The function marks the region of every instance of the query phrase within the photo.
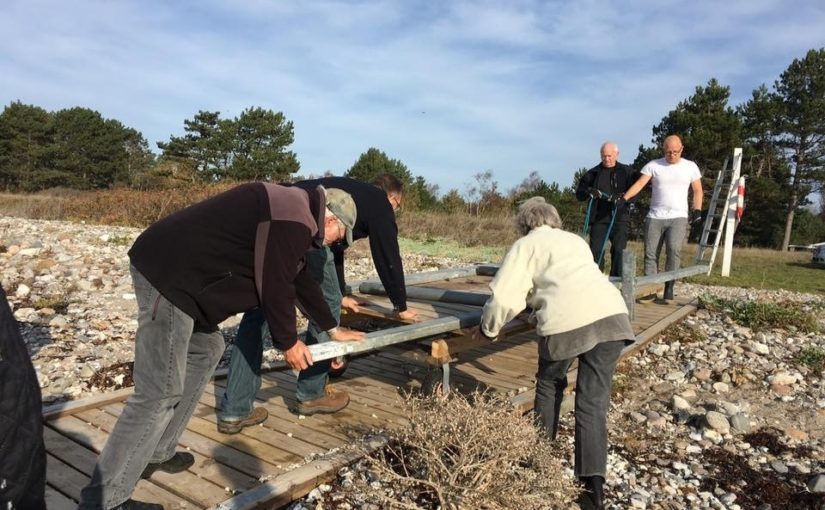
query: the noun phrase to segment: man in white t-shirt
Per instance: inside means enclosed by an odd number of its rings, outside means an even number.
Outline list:
[[[687,230],[688,222],[692,225],[700,223],[702,219],[701,211],[703,194],[700,170],[695,163],[681,157],[683,147],[681,139],[673,134],[664,140],[663,146],[664,158],[651,161],[645,165],[641,171],[641,177],[627,191],[623,196],[623,200],[629,200],[636,196],[648,182],[652,181],[652,192],[651,205],[645,222],[645,275],[652,275],[658,273],[658,256],[660,241],[664,240],[666,251],[666,272],[680,268],[680,252]],[[666,301],[673,299],[673,281],[665,282],[665,289],[663,297]],[[689,189],[693,190],[692,211],[688,212],[688,202],[687,198]]]

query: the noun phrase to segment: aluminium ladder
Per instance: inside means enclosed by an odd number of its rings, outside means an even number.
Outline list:
[[[731,197],[739,177],[741,161],[741,149],[739,153],[735,151],[733,159],[726,158],[717,176],[708,208],[694,262],[695,265],[708,264],[708,276],[711,272],[718,250],[719,245],[726,227]],[[732,225],[727,225],[727,228],[732,228]]]

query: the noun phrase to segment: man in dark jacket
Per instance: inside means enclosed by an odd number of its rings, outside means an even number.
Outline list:
[[[307,259],[310,272],[320,285],[331,312],[338,319],[342,307],[358,312],[358,302],[351,296],[346,296],[344,276],[344,252],[354,239],[369,237],[372,256],[375,267],[399,318],[410,320],[415,318],[415,312],[407,309],[404,274],[397,238],[398,234],[394,212],[401,204],[403,193],[403,183],[393,175],[384,174],[376,177],[372,184],[344,177],[332,177],[296,182],[293,186],[305,189],[312,189],[320,185],[328,189],[340,189],[352,196],[357,208],[357,216],[352,232],[352,239],[308,254]],[[252,406],[260,386],[260,368],[262,357],[263,316],[259,310],[251,310],[242,318],[230,360],[229,373],[219,415],[218,431],[229,434],[238,433],[245,427],[262,422],[268,416],[265,408]],[[297,411],[302,414],[333,413],[345,408],[349,401],[348,393],[326,386],[332,361],[322,361],[299,373],[296,387]],[[329,340],[327,335],[310,321],[306,336],[307,345]]]
[[[0,286],[0,508],[45,510],[46,455],[44,447],[40,387],[28,352],[6,298],[4,290]]]
[[[290,188],[273,184],[253,183],[239,186],[177,212],[153,224],[140,235],[129,252],[133,282],[139,310],[135,343],[134,390],[97,461],[90,484],[82,490],[80,509],[158,509],[162,506],[129,499],[139,478],[149,478],[156,469],[173,473],[188,469],[195,461],[191,454],[174,450],[223,352],[225,343],[217,325],[232,315],[257,307],[262,309],[274,342],[290,366],[301,371],[313,363],[310,351],[297,337],[295,309],[296,301],[321,329],[330,331],[337,340],[354,339],[364,335],[339,330],[319,288],[305,269],[304,256],[309,248],[335,243],[351,232],[357,212],[350,196],[338,190]]]
[[[601,254],[600,269],[604,269],[605,257],[602,253],[614,211],[614,206],[618,208],[609,237],[610,243],[611,267],[610,276],[621,276],[622,266],[622,253],[626,246],[628,238],[628,219],[627,203],[621,201],[616,205],[616,201],[641,175],[631,167],[618,162],[618,146],[612,142],[605,142],[600,149],[601,163],[587,171],[580,179],[576,191],[578,201],[593,200],[589,218],[590,234],[590,247],[595,261],[599,262]]]

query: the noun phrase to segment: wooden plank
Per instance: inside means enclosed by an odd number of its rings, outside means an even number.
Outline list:
[[[55,489],[47,485],[45,492],[45,497],[46,507],[50,510],[75,510],[77,507],[77,501],[70,498],[59,492]]]
[[[192,438],[198,438],[198,435],[185,431],[181,438],[178,450],[184,450],[193,455],[195,463],[188,469],[198,477],[210,481],[219,487],[237,490],[245,490],[257,484],[257,480],[261,475],[260,461],[258,462],[259,466],[253,473],[246,473],[236,469],[229,463],[219,462],[216,456],[227,457],[226,450],[235,451],[235,450],[214,441],[209,445],[215,447],[201,452],[204,442]],[[110,432],[123,410],[123,404],[110,404],[104,408],[105,412],[85,411],[77,416],[108,432]],[[166,485],[169,477],[178,476],[159,471],[152,475],[152,480],[158,480],[161,484]]]
[[[91,449],[91,443],[97,443],[101,448],[105,441],[107,436],[97,429],[72,416],[56,418],[44,428],[44,438],[49,454],[74,468],[82,473],[85,481],[77,487],[78,498],[80,489],[87,484],[93,470],[97,457],[96,453]],[[142,501],[159,503],[168,509],[184,509],[189,510],[203,507],[193,505],[191,502],[145,480],[141,480],[137,485],[133,493],[133,498]]]
[[[209,510],[258,510],[279,508],[309,493],[311,489],[322,483],[332,480],[340,468],[353,462],[361,456],[359,451],[347,450],[312,461],[247,492],[225,501]],[[374,449],[381,444],[377,442],[372,445]]]
[[[386,422],[393,423],[404,423],[405,421],[396,408],[389,412],[377,407],[377,403],[365,402],[361,399],[351,399],[350,404],[343,410],[333,415],[343,423],[368,423],[377,424]],[[296,411],[297,403],[295,396],[295,379],[286,374],[279,374],[271,373],[263,375],[261,389],[258,393],[257,398],[263,400],[267,400],[272,398],[281,399],[285,407],[298,418],[299,416]]]
[[[48,485],[67,495],[73,499],[79,502],[81,489],[89,483],[89,477],[78,471],[71,466],[64,463],[51,455],[47,455],[47,481]]]
[[[352,407],[352,411],[362,414],[365,418],[373,420],[381,420],[393,423],[405,423],[406,420],[400,415],[400,411],[393,406],[385,405],[381,402],[370,397],[366,397],[356,396],[351,394],[351,399],[348,407]],[[295,387],[295,381],[287,377],[286,374],[267,374],[267,376],[262,378],[263,386],[267,387],[261,391],[268,391],[272,389],[272,384],[277,381],[277,386],[281,391],[285,390],[289,391],[287,398],[295,405],[297,405],[294,395]]]
[[[651,327],[647,329],[637,336],[635,342],[623,350],[621,355],[620,362],[628,357],[633,355],[638,351],[644,348],[660,333],[668,326],[682,319],[697,309],[698,302],[694,300],[690,303],[680,307],[676,310],[667,315]],[[511,400],[511,403],[525,412],[529,411],[532,408],[535,397],[535,387],[533,389],[518,395]],[[572,368],[568,373],[568,381],[575,380],[576,369]]]
[[[301,419],[290,411],[284,402],[277,399],[265,399],[257,398],[256,406],[263,407],[269,411],[271,417],[276,417],[280,420],[288,423],[293,427],[298,427],[302,429],[307,429],[306,437],[312,437],[314,444],[323,445],[329,443],[341,441],[346,442],[352,438],[336,429],[338,423],[329,415],[319,414]],[[200,401],[204,403],[210,396],[217,400],[221,399],[226,388],[216,385],[207,385],[207,390]],[[322,438],[315,438],[315,435],[326,436]]]
[[[133,392],[133,387],[129,387],[92,397],[49,405],[43,408],[42,415],[45,420],[49,420],[73,414],[73,413],[88,409],[101,407],[109,403],[123,401],[127,399]]]

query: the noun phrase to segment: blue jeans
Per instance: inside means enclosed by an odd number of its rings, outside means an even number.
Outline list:
[[[577,477],[592,476],[596,475],[605,477],[607,462],[607,417],[613,374],[622,350],[627,343],[620,340],[597,344],[594,348],[578,356],[579,363],[576,383],[575,406],[575,438],[574,453],[575,461],[574,472]],[[560,407],[563,399],[563,392],[567,384],[567,371],[574,359],[558,360],[549,360],[540,358],[536,384],[536,393],[534,411],[545,428],[550,439],[555,439],[558,428]]]
[[[110,509],[129,499],[142,472],[148,463],[164,462],[174,456],[177,443],[221,357],[225,347],[223,336],[216,328],[196,332],[193,319],[166,299],[132,266],[131,271],[138,307],[138,326],[135,339],[134,390],[97,461],[89,485],[82,490],[79,509]]]
[[[256,394],[261,385],[261,367],[264,335],[269,331],[262,311],[257,308],[245,313],[242,318],[231,354],[227,384],[220,406],[219,416],[221,420],[234,421],[242,419],[251,414]],[[332,253],[327,246],[307,253],[307,268],[312,276],[319,284],[332,314],[338,320],[340,316],[342,294],[341,294]],[[306,370],[301,371],[298,376],[296,398],[300,401],[310,401],[324,396],[331,360],[317,361]],[[305,343],[309,345],[329,341],[329,335],[310,322],[306,335]]]

